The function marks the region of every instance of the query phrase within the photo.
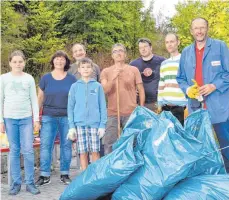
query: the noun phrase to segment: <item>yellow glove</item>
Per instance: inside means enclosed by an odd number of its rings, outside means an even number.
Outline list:
[[[186,93],[189,98],[194,99],[198,99],[199,97],[199,86],[197,82],[193,79],[192,78],[192,82],[195,84],[193,85],[188,88]]]

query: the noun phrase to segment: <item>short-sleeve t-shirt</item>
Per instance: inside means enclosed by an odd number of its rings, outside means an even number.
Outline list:
[[[141,74],[145,91],[146,100],[145,101],[146,103],[157,102],[158,86],[160,78],[160,68],[161,64],[165,59],[164,57],[153,55],[152,59],[148,60],[149,61],[144,61],[141,57],[131,62],[130,65],[134,66],[138,68]],[[144,73],[144,72],[148,72],[149,73]],[[149,75],[144,75],[147,74]]]
[[[119,98],[120,116],[129,116],[137,106],[136,95],[136,85],[142,83],[142,79],[140,73],[138,69],[129,65],[126,65],[123,69],[123,70],[119,75]],[[108,94],[107,92],[108,104],[108,116],[113,116],[117,115],[117,94],[116,83],[116,79],[114,79],[112,87]],[[112,66],[104,69],[101,74],[101,81],[105,79],[106,80],[111,80],[112,75],[115,68],[116,67]]]
[[[76,78],[72,75],[68,73],[67,74],[64,79],[60,80],[58,80],[54,79],[51,73],[46,73],[41,79],[39,85],[40,88],[44,93],[43,111],[42,115],[52,116],[56,117],[67,116],[67,112],[68,94],[71,86],[75,81],[76,83]]]

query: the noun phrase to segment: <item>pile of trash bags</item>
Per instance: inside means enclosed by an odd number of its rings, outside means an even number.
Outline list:
[[[135,150],[133,145],[134,141],[134,136],[130,137],[118,148],[108,155],[103,157],[95,162],[89,165],[87,169],[73,180],[70,185],[66,188],[60,199],[64,200],[64,199],[68,200],[77,199],[85,200],[96,199],[101,196],[103,196],[112,192],[116,189],[137,169],[144,164],[143,157],[139,150]]]
[[[181,182],[174,187],[164,199],[165,200],[228,200],[229,198],[229,176],[227,175],[204,175],[202,176],[198,176],[190,178]]]
[[[206,110],[199,110],[191,114],[186,120],[183,128],[179,121],[169,112],[163,112],[159,115],[156,114],[144,107],[137,107],[130,117],[119,140],[113,146],[113,152],[103,157],[97,161],[89,165],[87,169],[74,179],[61,195],[60,200],[101,199],[107,195],[112,194],[111,200],[159,200],[163,198],[167,200],[174,199],[190,199],[190,198],[207,200],[208,199],[229,199],[229,182],[229,178],[226,173],[222,159],[221,154],[218,150],[218,145],[215,140],[208,113]],[[210,195],[206,192],[212,190]]]

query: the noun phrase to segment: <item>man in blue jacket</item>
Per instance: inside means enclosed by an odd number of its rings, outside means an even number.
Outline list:
[[[208,21],[205,19],[200,17],[194,19],[191,24],[191,33],[195,41],[194,43],[184,49],[181,56],[179,70],[177,76],[177,80],[182,90],[189,97],[188,104],[189,113],[203,107],[207,109],[210,115],[213,126],[218,138],[221,148],[229,146],[229,49],[223,41],[212,39],[208,37]],[[225,148],[222,152],[227,172],[229,172],[229,148]],[[203,97],[201,102],[200,98],[194,100],[195,93],[197,91],[198,95]],[[195,79],[199,87],[200,88],[195,88],[191,79]]]

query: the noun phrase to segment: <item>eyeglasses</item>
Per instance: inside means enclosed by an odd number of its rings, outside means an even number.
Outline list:
[[[191,30],[197,31],[199,30],[202,31],[203,31],[207,29],[207,27],[195,27]]]
[[[125,51],[124,49],[119,49],[117,50],[113,50],[112,53],[114,54],[126,52]]]

